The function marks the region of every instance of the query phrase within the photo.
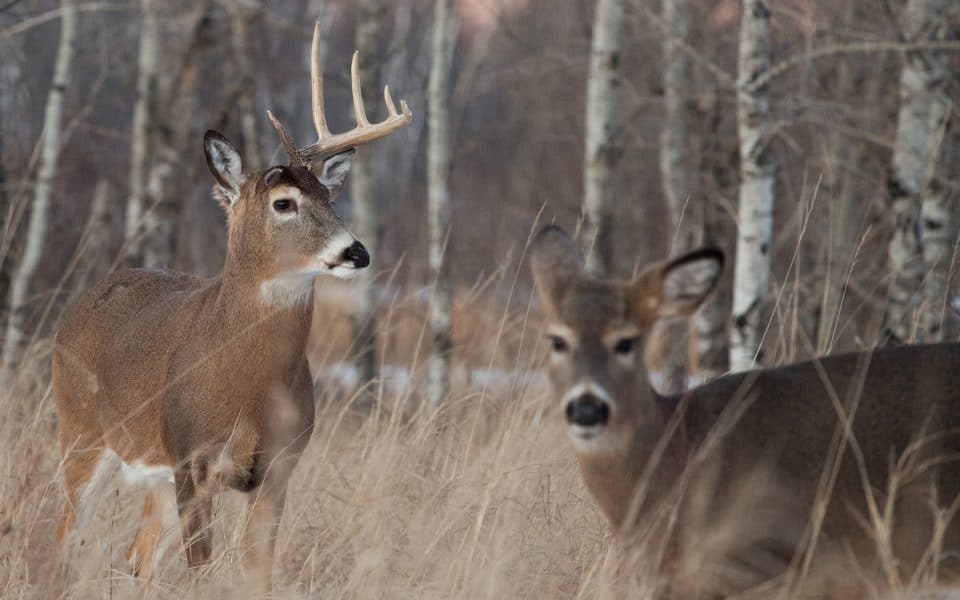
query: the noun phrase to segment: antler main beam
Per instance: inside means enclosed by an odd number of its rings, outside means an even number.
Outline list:
[[[408,124],[412,118],[412,113],[404,100],[400,102],[401,109],[399,113],[389,92],[389,86],[384,86],[384,100],[389,114],[383,122],[371,124],[366,115],[363,102],[360,80],[358,53],[354,53],[351,66],[351,84],[356,127],[348,132],[332,134],[326,122],[323,94],[323,77],[320,32],[320,24],[316,22],[313,36],[311,62],[312,115],[318,138],[317,142],[302,148],[297,148],[286,130],[277,118],[268,111],[268,115],[278,134],[290,158],[292,164],[303,165],[315,160],[328,158],[343,151],[387,136]]]

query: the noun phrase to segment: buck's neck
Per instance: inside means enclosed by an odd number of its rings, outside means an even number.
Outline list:
[[[289,355],[291,359],[299,359],[303,354],[312,323],[313,291],[312,279],[302,282],[302,289],[295,302],[272,302],[264,298],[262,290],[265,277],[256,270],[246,267],[228,256],[223,269],[213,281],[215,290],[212,309],[217,318],[245,329],[243,338],[274,353]]]
[[[650,408],[650,421],[636,428],[628,445],[621,450],[601,453],[578,453],[578,461],[585,484],[618,535],[628,533],[635,521],[631,516],[641,517],[652,504],[661,500],[672,489],[685,464],[687,453],[682,428],[675,429],[664,442],[660,457],[644,484],[641,480],[667,429],[667,424],[671,417],[673,404],[666,398],[662,398],[647,385],[641,392],[648,396],[643,400]],[[635,507],[638,498],[641,493],[644,501]]]

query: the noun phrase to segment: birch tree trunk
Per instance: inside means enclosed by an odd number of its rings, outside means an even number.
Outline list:
[[[141,0],[141,22],[138,55],[138,69],[136,91],[136,98],[133,111],[131,131],[131,151],[129,189],[125,218],[124,232],[131,249],[140,247],[140,238],[143,234],[143,223],[146,183],[148,168],[148,158],[156,124],[158,64],[159,56],[159,39],[158,0]]]
[[[773,217],[774,209],[774,162],[770,147],[771,119],[767,83],[758,81],[769,70],[771,50],[770,12],[764,0],[743,0],[738,52],[737,110],[741,168],[741,179],[739,197],[737,245],[734,271],[733,316],[730,349],[730,369],[735,372],[751,368],[761,357],[761,339],[766,322],[766,305],[770,279]]]
[[[891,272],[883,330],[883,343],[895,344],[913,341],[918,326],[922,284],[925,268],[920,216],[923,186],[928,167],[937,160],[931,153],[933,135],[942,128],[949,106],[944,100],[944,88],[950,77],[947,52],[920,49],[907,53],[900,80],[900,98],[891,174],[888,184],[891,199],[894,231],[888,247],[888,265]],[[914,42],[943,39],[950,28],[948,24],[952,0],[909,0],[904,12],[903,29],[908,40]]]
[[[729,142],[721,131],[725,108],[719,92],[713,94],[703,112],[707,130],[697,169],[702,177],[702,189],[712,191],[697,203],[702,234],[699,244],[705,246],[721,246],[723,240],[730,236],[725,234],[729,228],[724,220],[726,215],[719,201],[721,190],[731,187],[731,173],[726,157],[730,155]],[[728,282],[722,279],[719,287],[708,301],[692,316],[692,369],[698,384],[725,373],[728,369],[728,324],[731,308],[731,291]]]
[[[353,214],[352,225],[354,232],[363,242],[372,256],[377,257],[378,238],[378,212],[376,204],[375,170],[373,166],[373,147],[367,146],[358,148],[353,164],[351,176],[351,193],[353,204]],[[381,0],[361,0],[358,6],[358,16],[355,38],[360,64],[365,66],[361,73],[361,87],[368,115],[374,116],[378,106],[380,73],[377,45],[381,32],[380,23],[385,13],[385,3]],[[354,338],[357,349],[357,365],[360,382],[365,383],[373,380],[377,374],[376,339],[376,313],[377,301],[372,268],[361,272],[356,279],[357,299],[352,317]]]
[[[689,8],[687,0],[662,0],[662,17],[664,28],[663,60],[664,108],[665,115],[660,134],[659,166],[664,193],[671,216],[672,255],[690,250],[696,242],[698,235],[697,211],[691,203],[692,183],[693,179],[690,167],[690,119],[692,115],[691,105],[693,96],[692,67],[690,56],[682,48],[681,42],[685,40],[689,32]],[[685,389],[690,370],[688,366],[688,345],[693,351],[690,324],[684,319],[667,324],[664,334],[668,336],[669,355],[664,357],[664,388],[658,391],[669,393],[680,393]]]
[[[947,183],[957,171],[955,165],[958,158],[958,142],[955,122],[944,122],[938,134],[933,150],[939,149],[937,160],[929,170],[924,189],[920,210],[920,240],[923,262],[926,270],[923,288],[924,299],[921,314],[920,341],[931,343],[944,341],[944,327],[949,291],[949,282],[955,245],[957,241],[956,203],[959,195]]]
[[[430,75],[428,90],[429,98],[428,131],[428,210],[429,232],[429,267],[435,281],[433,298],[430,307],[430,323],[432,335],[432,349],[429,362],[428,385],[429,411],[436,411],[449,392],[450,357],[452,345],[451,318],[451,284],[449,280],[449,266],[445,258],[445,248],[450,226],[449,153],[449,116],[450,70],[453,46],[453,13],[452,0],[435,0]]]
[[[24,250],[11,281],[9,305],[10,309],[5,332],[0,377],[0,384],[9,385],[9,377],[23,350],[27,320],[30,304],[29,300],[30,284],[42,256],[46,238],[53,182],[57,172],[57,166],[61,145],[64,99],[71,75],[78,21],[78,10],[73,0],[61,0],[62,12],[59,44],[54,67],[53,77],[45,108],[41,144],[41,153]]]
[[[619,155],[615,137],[617,133],[617,91],[620,85],[620,31],[623,18],[623,0],[597,0],[593,28],[586,100],[585,133],[583,224],[582,239],[586,252],[586,265],[589,272],[598,275],[606,274],[610,266],[612,243],[612,215],[613,171]]]
[[[169,268],[172,261],[177,243],[177,226],[184,194],[177,189],[180,181],[176,174],[189,142],[193,123],[190,115],[194,114],[202,59],[215,42],[213,30],[215,23],[210,14],[213,5],[204,1],[195,13],[190,41],[182,62],[165,97],[158,115],[157,134],[151,147],[150,167],[145,189],[147,204],[143,217],[144,231],[142,249],[143,265],[147,268]]]
[[[256,67],[260,53],[264,8],[258,0],[250,3],[237,3],[231,7],[231,22],[234,48],[236,53],[236,63],[237,73],[236,84],[238,88],[237,101],[243,139],[243,152],[244,164],[247,169],[253,170],[262,168],[264,155],[262,141],[258,125],[260,121],[256,101],[259,79]]]

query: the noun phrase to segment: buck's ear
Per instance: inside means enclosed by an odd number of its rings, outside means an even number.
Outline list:
[[[664,318],[689,316],[698,308],[714,289],[723,271],[724,253],[716,248],[706,248],[697,250],[674,259],[648,267],[632,283],[632,307],[635,313],[646,320],[651,321]]]
[[[217,182],[215,193],[225,205],[231,206],[239,199],[241,187],[246,178],[242,166],[242,162],[238,151],[227,138],[218,132],[209,129],[204,136],[204,148],[207,165]]]
[[[576,278],[582,276],[583,260],[575,241],[560,227],[553,225],[543,226],[535,235],[530,245],[530,265],[536,287],[541,300],[547,312],[556,315],[560,299],[563,293]]]
[[[350,149],[335,155],[324,161],[320,175],[317,179],[329,190],[331,202],[337,196],[343,186],[352,164],[355,153],[355,149]]]

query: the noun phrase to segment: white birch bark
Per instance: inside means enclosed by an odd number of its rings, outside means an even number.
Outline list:
[[[924,343],[944,342],[944,324],[948,299],[950,274],[955,267],[952,263],[958,232],[955,207],[958,197],[956,191],[947,183],[957,171],[955,166],[958,156],[958,143],[955,123],[944,122],[932,150],[938,154],[935,164],[931,168],[924,187],[920,210],[920,241],[925,271],[923,290],[924,297],[919,336]]]
[[[432,337],[432,346],[428,370],[428,408],[431,412],[437,410],[449,392],[450,357],[452,345],[451,318],[451,287],[448,264],[445,258],[445,248],[450,226],[449,153],[449,115],[450,73],[453,45],[453,11],[452,0],[435,0],[430,75],[428,90],[429,97],[428,114],[428,210],[429,232],[429,269],[435,280],[433,299],[430,306],[430,322]]]
[[[663,53],[664,118],[660,134],[659,165],[664,194],[671,215],[672,254],[681,253],[692,249],[698,236],[698,212],[691,203],[692,183],[693,179],[690,167],[690,122],[693,92],[691,60],[688,53],[683,51],[681,44],[689,33],[689,8],[687,0],[662,0],[662,17],[664,34]],[[660,392],[679,393],[685,389],[689,373],[689,350],[696,351],[689,323],[685,320],[678,320],[667,325],[663,333],[670,339],[668,356],[664,356],[663,372],[664,385]]]
[[[900,80],[900,98],[891,174],[888,184],[892,204],[893,234],[888,247],[888,266],[891,273],[883,331],[883,342],[893,344],[914,341],[919,319],[925,265],[920,221],[921,197],[928,166],[937,160],[931,153],[933,135],[943,126],[948,107],[943,95],[943,89],[950,77],[947,53],[920,49],[907,53]],[[903,30],[908,40],[914,42],[943,39],[949,28],[947,16],[953,4],[952,0],[908,0],[903,17]]]
[[[612,246],[612,202],[614,165],[619,157],[615,137],[617,133],[617,92],[620,85],[620,33],[623,16],[623,0],[598,0],[595,11],[586,98],[584,174],[583,228],[581,234],[586,253],[586,265],[589,272],[598,275],[606,274],[610,266]]]
[[[752,367],[761,357],[761,338],[766,322],[766,305],[770,279],[774,198],[774,162],[770,147],[771,117],[767,85],[754,83],[769,69],[771,49],[770,12],[764,0],[743,0],[738,52],[737,110],[741,168],[741,179],[739,197],[737,243],[734,271],[733,314],[730,348],[730,370],[739,371]]]
[[[158,0],[140,0],[141,20],[138,53],[138,67],[135,102],[133,111],[131,131],[131,151],[129,189],[129,196],[127,202],[124,231],[126,240],[134,247],[139,247],[139,238],[143,233],[143,219],[145,208],[149,150],[151,146],[156,115],[159,50],[159,35]]]
[[[7,384],[10,371],[19,359],[25,340],[25,329],[30,306],[29,297],[31,280],[41,260],[46,239],[53,182],[56,175],[61,143],[64,98],[71,77],[79,12],[73,0],[61,0],[62,12],[59,44],[54,67],[53,77],[45,108],[41,144],[41,152],[24,250],[10,283],[9,314],[4,338],[2,368],[0,383]]]
[[[361,87],[368,116],[374,117],[379,103],[380,59],[377,51],[381,20],[384,16],[386,6],[382,0],[361,0],[358,6],[358,18],[355,34],[356,48],[359,53],[359,63],[365,67],[361,72]],[[367,146],[358,149],[351,172],[351,195],[353,203],[352,225],[354,232],[367,248],[373,258],[377,257],[378,227],[375,172],[373,165],[374,147]],[[377,375],[376,339],[376,289],[373,278],[375,271],[369,268],[360,273],[355,283],[357,292],[352,319],[359,377],[362,384],[373,380]]]

